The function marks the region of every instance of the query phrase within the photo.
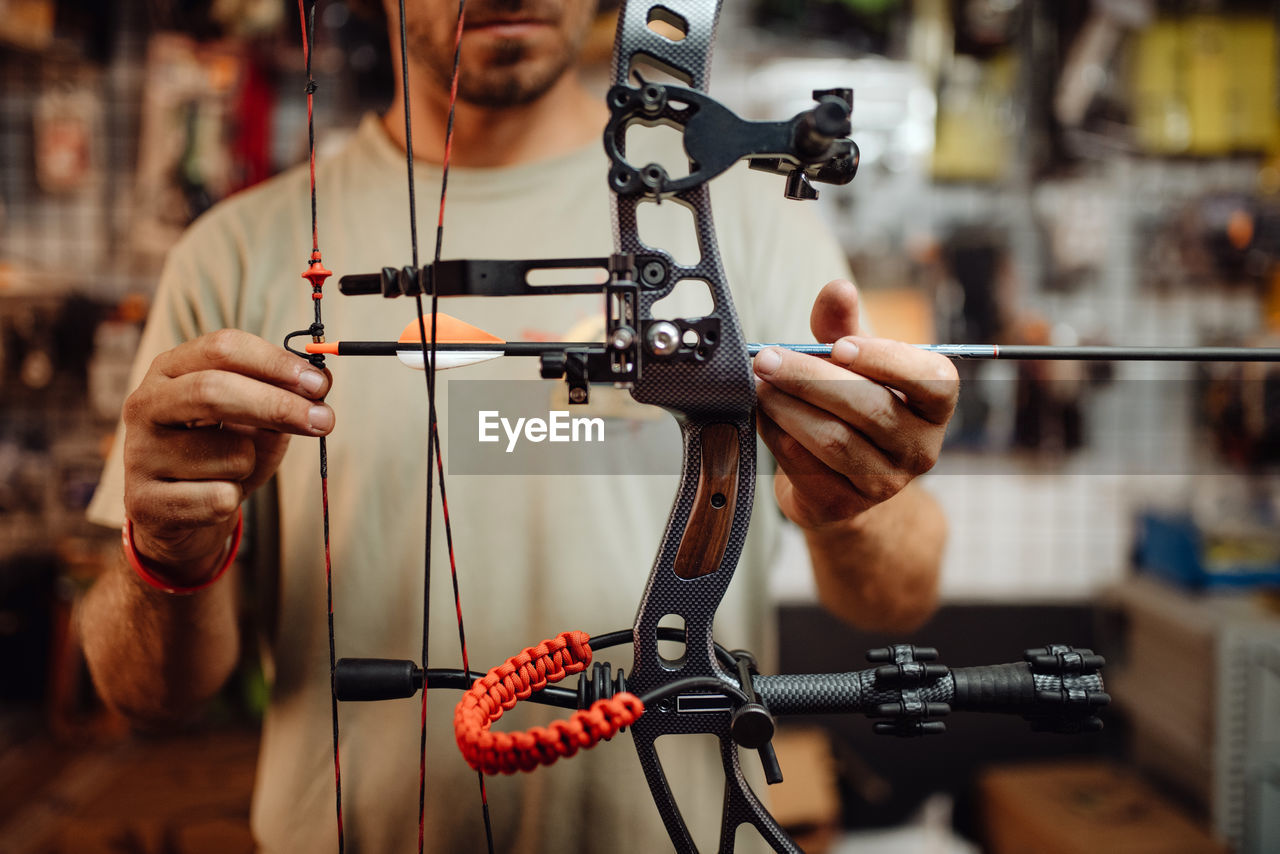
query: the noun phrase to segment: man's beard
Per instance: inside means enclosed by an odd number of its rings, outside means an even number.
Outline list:
[[[523,106],[536,101],[551,89],[576,60],[577,50],[567,50],[552,62],[531,64],[526,62],[527,46],[517,40],[499,42],[494,48],[495,60],[482,72],[469,70],[464,63],[459,74],[458,85],[458,99],[466,103],[485,108],[502,108]],[[409,32],[409,54],[429,69],[439,84],[447,89],[451,84],[453,72],[453,52],[434,49],[427,34]]]
[[[496,47],[497,61],[482,73],[469,73],[464,66],[459,79],[459,98],[467,103],[486,108],[498,108],[524,106],[537,100],[550,90],[575,61],[576,53],[567,51],[551,62],[530,67],[521,65],[527,52],[526,46],[517,40],[501,42]]]

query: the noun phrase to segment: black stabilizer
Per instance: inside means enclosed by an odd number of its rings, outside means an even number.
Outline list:
[[[382,276],[377,273],[372,274],[350,274],[341,277],[339,281],[339,289],[342,294],[350,296],[367,295],[376,295],[382,293]]]
[[[989,712],[1022,715],[1036,730],[1069,733],[1097,731],[1104,725],[1096,713],[1110,702],[1100,672],[1105,660],[1091,651],[1057,644],[1027,651],[1023,662],[951,669],[931,662],[937,655],[933,649],[901,645],[872,651],[868,656],[874,663],[885,662],[869,671],[820,674],[795,674],[753,677],[753,687],[771,715],[859,712],[891,719],[876,724],[876,732],[891,735],[919,735],[942,731],[941,718],[951,711]]]
[[[344,658],[337,662],[334,678],[335,695],[339,701],[375,701],[413,697],[423,686],[423,671],[411,660]]]

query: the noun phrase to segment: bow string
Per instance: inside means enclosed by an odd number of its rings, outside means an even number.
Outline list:
[[[316,3],[312,2],[308,10],[303,0],[297,0],[305,74],[307,81],[305,89],[307,109],[309,188],[309,199],[312,239],[312,250],[302,277],[312,285],[313,321],[309,328],[286,336],[284,346],[306,359],[317,369],[324,370],[326,357],[320,352],[299,352],[288,345],[294,337],[309,336],[313,345],[324,345],[325,333],[322,315],[323,286],[332,273],[324,266],[319,242],[314,111],[314,97],[317,87],[312,71],[314,44]],[[328,450],[326,437],[321,436],[318,443],[326,603],[326,618],[329,662],[330,706],[338,854],[345,852],[345,834],[343,818],[338,703],[336,687],[336,648],[328,482]]]

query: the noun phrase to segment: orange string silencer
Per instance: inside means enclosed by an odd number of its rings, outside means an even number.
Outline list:
[[[313,286],[313,299],[318,300],[322,298],[322,288],[328,278],[332,276],[332,272],[324,267],[319,250],[315,248],[311,255],[307,269],[301,274],[302,278],[307,279]]]

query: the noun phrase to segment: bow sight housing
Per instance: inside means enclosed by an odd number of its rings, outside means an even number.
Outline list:
[[[612,162],[609,178],[613,191],[624,196],[644,195],[661,200],[701,185],[719,175],[739,161],[747,158],[752,168],[787,176],[785,195],[792,199],[812,200],[819,196],[811,182],[845,185],[854,179],[859,161],[859,149],[850,138],[853,97],[852,89],[814,90],[813,97],[819,104],[784,122],[745,121],[707,95],[690,89],[640,80],[641,86],[616,85],[606,95],[612,116],[605,130],[605,148]],[[636,170],[621,151],[627,128],[637,124],[644,126],[663,125],[680,129],[691,173],[675,180],[656,162]]]

